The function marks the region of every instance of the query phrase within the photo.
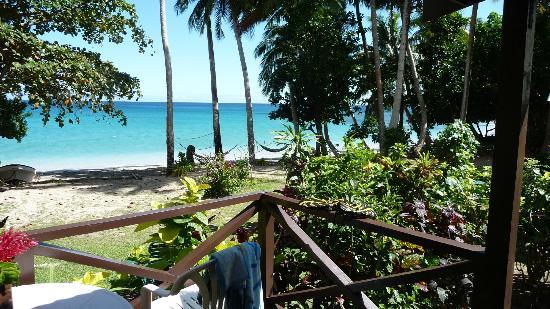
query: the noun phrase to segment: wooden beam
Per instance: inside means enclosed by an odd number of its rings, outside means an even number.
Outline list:
[[[434,20],[444,15],[452,13],[472,5],[476,3],[482,2],[484,0],[424,0],[423,5],[423,16],[422,16],[425,21],[429,21]]]
[[[34,284],[35,282],[35,273],[34,248],[31,248],[24,253],[14,258],[20,268],[19,283],[23,285]]]
[[[226,224],[224,225],[217,231],[205,240],[196,248],[184,257],[169,270],[169,273],[176,276],[180,275],[187,271],[203,258],[211,253],[215,248],[219,244],[245,223],[257,212],[257,203],[254,202],[243,210]]]
[[[471,261],[460,262],[401,273],[375,278],[358,281],[352,283],[348,285],[351,290],[357,292],[383,288],[388,287],[407,284],[411,284],[438,278],[473,272],[476,270],[477,264]],[[270,304],[275,303],[283,303],[293,301],[301,301],[314,298],[338,295],[342,293],[342,288],[336,285],[332,285],[318,288],[279,294],[272,296],[267,299],[266,303]]]
[[[530,92],[536,10],[537,0],[504,0],[502,35],[502,51],[498,100],[496,117],[495,142],[487,235],[487,262],[475,283],[476,289],[474,301],[477,308],[510,308],[511,303],[517,232],[521,191],[527,127],[527,120]]]
[[[340,295],[344,293],[342,288],[336,285],[332,285],[323,287],[311,289],[296,291],[274,295],[267,298],[265,304],[280,304],[289,302],[294,301],[302,301],[315,298],[326,297],[331,297]]]
[[[80,264],[104,269],[124,273],[146,278],[170,282],[175,282],[176,277],[168,272],[119,261],[97,256],[74,250],[56,246],[49,244],[42,243],[33,248],[34,255],[38,255]]]
[[[474,272],[477,268],[475,263],[471,261],[462,261],[454,263],[440,266],[432,267],[396,274],[375,278],[358,281],[351,284],[348,286],[354,291],[363,291],[407,284],[411,284],[438,278]]]
[[[275,220],[269,211],[267,207],[268,204],[262,203],[260,213],[259,211],[257,226],[258,236],[258,240],[262,249],[261,267],[262,275],[262,283],[264,295],[263,294],[264,300],[272,295],[273,289],[274,258],[275,254],[275,242],[274,238],[275,234],[274,225]]]
[[[453,254],[463,258],[475,260],[483,257],[485,248],[481,246],[476,246],[429,234],[370,219],[360,219],[341,216],[337,212],[301,206],[299,200],[294,199],[273,193],[265,193],[261,199],[270,202],[297,210],[315,216],[325,218],[333,222],[344,225],[354,226],[362,229],[405,241],[425,247],[440,253],[449,254]]]
[[[270,212],[283,227],[288,231],[295,241],[303,247],[309,255],[325,273],[329,278],[335,282],[338,286],[342,288],[345,295],[350,298],[356,307],[363,308],[379,308],[368,299],[364,293],[353,293],[346,287],[353,282],[326,254],[298,225],[280,206],[275,206],[269,205],[268,208]]]
[[[28,231],[27,234],[38,241],[45,241],[90,233],[143,223],[153,221],[184,215],[194,214],[198,212],[230,206],[238,204],[256,201],[260,198],[261,193],[251,193],[243,195],[201,202],[193,205],[186,205],[167,208],[112,217],[58,226]]]

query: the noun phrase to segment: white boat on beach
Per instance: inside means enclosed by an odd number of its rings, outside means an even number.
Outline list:
[[[33,181],[36,174],[36,170],[32,167],[23,165],[15,164],[10,164],[12,165],[7,165],[0,167],[0,180],[7,181],[21,181],[29,183]]]

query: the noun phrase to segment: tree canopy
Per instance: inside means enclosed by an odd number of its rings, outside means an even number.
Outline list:
[[[291,120],[290,101],[295,100],[301,124],[318,121],[324,123],[330,122],[339,123],[344,122],[344,116],[348,115],[350,98],[354,95],[355,79],[359,78],[358,67],[358,43],[352,28],[354,19],[341,8],[326,4],[322,1],[296,1],[285,6],[278,12],[280,15],[277,21],[270,22],[266,27],[263,40],[256,49],[256,55],[262,58],[260,80],[264,92],[278,109],[272,113],[271,117]]]
[[[82,109],[90,109],[93,113],[102,112],[108,116],[116,118],[122,123],[126,124],[126,118],[121,111],[116,108],[114,101],[119,98],[130,100],[140,96],[138,79],[120,71],[111,63],[100,59],[100,54],[76,47],[43,40],[40,36],[49,32],[59,32],[66,35],[75,36],[79,35],[88,43],[95,44],[107,41],[121,44],[128,34],[137,45],[140,52],[144,52],[151,43],[138,23],[138,19],[134,6],[126,1],[120,0],[106,2],[98,0],[63,0],[59,1],[33,0],[17,1],[11,0],[0,4],[0,104],[0,137],[20,139],[26,135],[26,118],[29,110],[39,110],[44,123],[48,122],[53,114],[56,122],[62,127],[66,122],[72,123],[81,121],[75,112]]]

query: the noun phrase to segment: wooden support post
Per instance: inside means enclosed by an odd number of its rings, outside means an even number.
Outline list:
[[[33,284],[35,283],[34,254],[32,248],[27,251],[21,255],[15,258],[16,261],[20,268],[20,272],[19,283],[23,285]]]
[[[536,7],[536,0],[504,0],[502,36],[502,52],[496,122],[496,141],[494,151],[486,252],[486,263],[477,277],[473,304],[478,308],[511,308],[511,303],[517,232],[526,136],[529,93],[531,82],[531,75]]]
[[[274,218],[267,209],[267,202],[262,202],[258,216],[257,231],[258,229],[259,240],[262,250],[261,268],[262,274],[262,281],[264,296],[264,303],[268,297],[272,296],[273,290],[273,281],[275,245],[274,240]]]

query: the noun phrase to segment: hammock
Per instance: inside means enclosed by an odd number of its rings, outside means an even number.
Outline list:
[[[281,152],[285,150],[290,146],[288,145],[283,146],[285,147],[279,148],[270,148],[261,144],[261,143],[256,140],[256,143],[263,149],[269,152],[271,152],[276,153]]]
[[[212,156],[206,156],[200,155],[195,152],[194,151],[193,155],[198,158],[203,160],[207,160],[212,159]],[[234,147],[223,153],[223,156],[225,156],[227,155],[236,148],[239,146],[237,145],[234,146]]]

